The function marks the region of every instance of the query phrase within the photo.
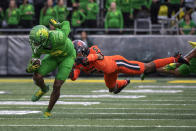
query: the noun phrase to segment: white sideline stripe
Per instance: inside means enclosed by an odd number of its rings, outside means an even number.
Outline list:
[[[190,86],[176,85],[170,85],[166,86],[152,85],[141,85],[137,86],[134,87],[138,88],[196,88],[196,86]]]
[[[143,98],[146,96],[141,96],[131,95],[125,96],[127,95],[110,95],[107,94],[103,95],[61,95],[60,98]],[[45,98],[49,98],[51,96],[44,96]]]
[[[196,109],[191,109],[177,108],[106,108],[108,107],[104,108],[68,108],[56,107],[57,109],[72,110],[77,110],[75,109],[80,110],[173,110],[182,111],[180,110],[187,111],[196,111]],[[42,109],[42,107],[14,107],[17,109]],[[8,107],[0,107],[1,108],[10,108],[10,106]]]
[[[182,120],[182,121],[187,119],[182,119],[184,120],[180,119],[157,119],[159,118],[155,119],[125,119],[127,118],[123,119],[106,119],[102,118],[104,119],[99,118],[99,119],[92,119],[94,120],[108,120],[123,121],[127,120],[132,121],[132,120],[136,121],[134,120],[139,121],[144,121],[149,120],[154,121],[158,120],[167,121],[173,120],[171,121],[175,120],[179,120],[177,121]],[[1,116],[0,120],[17,120],[17,119],[21,120],[19,119],[23,120],[27,120],[30,119],[28,120],[39,119],[44,119],[45,121],[45,118],[2,118]],[[58,120],[60,119],[61,120],[70,120],[70,118],[54,118]],[[81,120],[92,120],[91,118],[87,119],[89,118],[78,118]]]
[[[194,104],[166,104],[168,103],[162,104],[141,104],[143,103],[139,104],[125,103],[128,105],[146,105],[144,106],[154,105],[167,106],[171,106],[169,105],[174,106],[183,106],[192,105],[196,105],[196,103]],[[112,103],[106,103],[109,105],[124,105],[126,104],[114,103],[116,104]]]
[[[113,127],[118,128],[154,128],[152,127],[157,128],[196,128],[196,126],[189,126],[183,125],[185,126],[163,126],[159,125],[153,126],[131,126],[121,125],[117,126],[113,125],[0,125],[0,127],[90,127],[105,128],[115,128]]]
[[[36,102],[26,101],[2,101],[1,100],[0,105],[48,105],[49,102],[47,101],[40,101]],[[55,104],[62,105],[85,105],[85,106],[89,105],[100,104],[100,102],[71,102],[57,101],[57,103]]]
[[[179,93],[184,91],[181,90],[156,90],[146,89],[142,89],[140,90],[124,90],[121,92],[130,93]],[[96,92],[97,94],[97,92],[101,93],[105,92],[103,93],[108,92],[108,90],[96,90],[91,92]]]
[[[196,116],[196,114],[190,114],[186,113],[182,114],[179,114],[175,113],[177,114],[171,113],[107,113],[103,112],[97,113],[62,113],[54,112],[54,114],[60,114],[71,115],[69,114],[76,115],[129,115],[127,114],[131,115],[135,115],[133,114],[140,115],[159,115],[174,116]]]
[[[23,111],[9,110],[0,110],[0,115],[19,115],[32,114],[39,113],[42,111]]]

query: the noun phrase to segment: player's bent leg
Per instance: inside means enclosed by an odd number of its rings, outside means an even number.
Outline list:
[[[117,80],[117,88],[114,88],[116,89],[112,92],[115,94],[116,94],[120,93],[126,86],[127,88],[127,86],[130,82],[130,80]]]
[[[43,95],[49,91],[49,86],[46,86],[44,82],[43,76],[38,73],[34,73],[33,78],[34,81],[36,85],[40,87],[40,90],[39,90],[33,95],[31,100],[34,102],[38,101]]]
[[[106,74],[105,72],[104,77],[105,83],[109,90],[109,92],[113,92],[117,85],[116,81],[117,81],[118,74],[116,73]]]
[[[48,107],[44,113],[43,116],[45,118],[49,118],[51,115],[50,111],[51,112],[54,106],[60,95],[60,89],[64,82],[68,77],[72,69],[75,59],[75,57],[69,56],[68,56],[65,58],[57,60],[61,63],[58,66],[58,73],[57,73],[53,87],[53,90],[51,94],[49,103]]]
[[[32,101],[34,101],[34,102],[39,100],[44,94],[48,92],[49,88],[49,86],[46,86],[44,82],[43,76],[44,76],[56,69],[57,65],[56,59],[53,56],[47,55],[43,58],[42,63],[37,73],[34,73],[33,79],[34,79],[36,85],[40,87],[41,89],[36,92],[32,97]]]

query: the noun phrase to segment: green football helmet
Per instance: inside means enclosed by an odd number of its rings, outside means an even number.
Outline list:
[[[36,25],[38,26],[34,26],[30,32],[29,38],[31,46],[35,49],[33,50],[36,50],[42,47],[43,45],[44,47],[47,43],[49,35],[49,31],[48,28],[43,25]]]

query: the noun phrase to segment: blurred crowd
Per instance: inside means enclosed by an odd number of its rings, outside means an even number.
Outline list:
[[[103,27],[107,30],[111,28],[121,29],[125,28],[129,28],[133,27],[134,22],[133,21],[138,18],[151,18],[152,24],[159,24],[161,19],[168,19],[172,17],[181,10],[183,10],[177,16],[178,21],[179,19],[180,34],[193,34],[195,33],[194,29],[196,24],[196,12],[195,8],[196,0],[5,0],[0,3],[0,28],[30,28],[34,25],[41,24],[51,28],[49,24],[49,19],[54,18],[61,22],[65,20],[69,20],[73,29],[80,28],[96,28]]]

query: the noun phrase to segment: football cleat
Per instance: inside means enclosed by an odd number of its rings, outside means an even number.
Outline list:
[[[188,42],[194,49],[196,46],[196,42],[188,41]]]
[[[38,101],[41,97],[49,91],[49,85],[47,85],[45,91],[40,90],[42,89],[39,90],[33,95],[31,100],[34,102]]]
[[[178,52],[176,53],[175,53],[174,57],[178,59],[177,63],[178,61],[178,63],[190,65],[190,64],[187,60],[183,58],[181,54]]]
[[[112,93],[113,92],[115,88],[109,88],[109,92]]]
[[[52,114],[49,112],[45,111],[43,114],[42,118],[50,118]]]
[[[126,80],[126,84],[123,86],[119,88],[115,88],[113,92],[115,94],[117,94],[121,92],[130,82],[130,80]]]
[[[171,63],[162,68],[166,71],[175,70],[177,66],[176,65],[178,64],[174,63]]]

